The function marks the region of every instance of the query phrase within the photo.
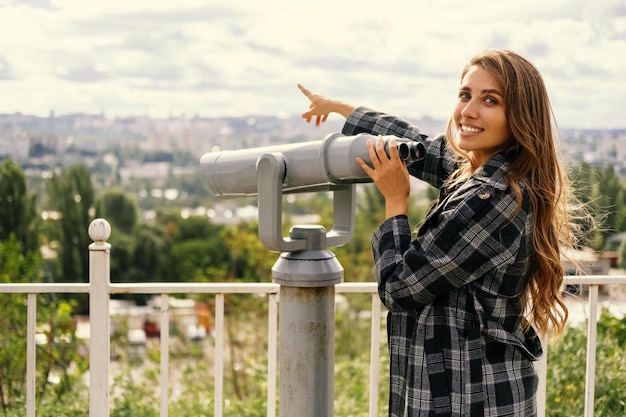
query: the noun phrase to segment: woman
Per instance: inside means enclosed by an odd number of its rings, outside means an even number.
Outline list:
[[[387,156],[381,139],[367,145],[372,165],[356,160],[372,179],[386,200],[386,219],[371,236],[380,298],[389,311],[387,322],[390,357],[389,416],[536,416],[537,377],[532,362],[543,353],[537,333],[563,330],[568,312],[560,297],[563,270],[560,260],[560,248],[574,244],[567,213],[567,179],[558,163],[549,100],[541,75],[531,63],[511,51],[488,51],[475,55],[463,70],[457,105],[447,124],[445,135],[428,140],[417,128],[402,119],[316,95],[299,85],[311,104],[301,117],[318,125],[333,111],[347,117],[342,133],[352,135],[364,132],[376,135],[390,135],[424,141],[426,157],[406,167],[392,145]],[[440,188],[439,198],[419,228],[416,238],[411,242],[411,228],[407,216],[410,190],[409,174]]]

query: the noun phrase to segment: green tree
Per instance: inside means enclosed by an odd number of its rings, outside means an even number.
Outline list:
[[[111,245],[111,282],[156,282],[162,280],[167,261],[170,243],[170,239],[164,235],[161,228],[157,226],[153,227],[140,222],[141,213],[135,197],[131,194],[119,188],[115,187],[104,191],[96,203],[95,216],[99,218],[104,218],[111,223],[113,233],[109,241]],[[146,297],[132,296],[130,298],[140,301]]]
[[[278,254],[272,254],[265,248],[259,239],[258,234],[258,223],[253,222],[249,223],[241,223],[223,229],[219,235],[219,242],[225,247],[228,252],[229,265],[225,279],[229,281],[262,282],[271,282],[271,269],[278,257]]]
[[[112,282],[131,282],[134,280],[129,276],[133,267],[133,261],[134,237],[129,235],[118,233],[114,230],[112,230],[111,236],[108,241],[111,245],[110,254],[110,278]]]
[[[95,218],[105,218],[111,224],[112,232],[109,242],[111,246],[111,261],[110,270],[112,282],[142,282],[154,279],[145,279],[148,277],[154,278],[154,271],[159,272],[163,262],[163,257],[150,251],[151,246],[146,238],[146,233],[147,226],[140,224],[140,210],[134,195],[114,186],[104,191],[95,204]],[[141,295],[131,295],[130,298],[141,302],[145,297]]]
[[[80,382],[80,376],[85,369],[84,362],[77,353],[80,342],[75,338],[71,303],[57,300],[53,294],[42,294],[37,296],[38,303],[37,312],[38,330],[45,339],[45,343],[38,343],[36,360],[37,384],[36,397],[39,405],[66,400]],[[26,353],[27,334],[26,321],[26,302],[24,294],[0,294],[0,304],[3,310],[0,319],[0,414],[4,416],[24,415],[17,412],[25,409]],[[38,250],[25,251],[23,246],[13,234],[8,240],[0,241],[0,283],[41,282],[42,259]],[[53,376],[57,383],[53,384],[49,382]],[[45,417],[51,414],[37,413]]]
[[[3,411],[15,406],[15,400],[24,389],[24,379],[26,364],[25,352],[26,348],[24,317],[26,317],[26,311],[23,294],[0,294],[0,302],[2,306],[2,314],[0,314],[0,400]],[[11,235],[6,241],[0,241],[0,283],[36,282],[39,280],[38,269],[38,259],[35,253],[24,253],[22,244],[16,239],[15,235]]]
[[[14,162],[9,159],[0,164],[0,240],[7,240],[12,233],[20,241],[27,252],[38,248],[37,218],[35,206],[35,199],[34,195],[29,195],[27,188],[27,183],[26,178],[21,168]]]
[[[194,216],[183,219],[178,212],[172,211],[158,213],[157,224],[153,227],[141,226],[135,236],[135,244],[133,254],[133,265],[142,269],[148,273],[148,280],[158,280],[180,282],[205,282],[218,276],[223,277],[228,267],[229,253],[221,237],[222,226],[212,224],[206,216]]]
[[[137,269],[137,275],[134,280],[140,282],[155,282],[167,280],[167,278],[164,274],[169,262],[169,256],[171,244],[170,239],[165,235],[161,229],[143,224],[136,228],[136,232],[134,235],[134,243],[131,256],[132,267]]]
[[[603,224],[600,232],[598,248],[603,248],[607,238],[617,232],[619,205],[623,199],[622,195],[624,191],[620,179],[615,172],[613,165],[608,165],[598,169],[600,180],[598,183],[598,194],[596,202],[598,209],[602,214]]]
[[[106,190],[98,200],[95,209],[95,218],[105,218],[111,224],[112,229],[117,233],[132,234],[139,220],[139,209],[135,197],[119,188],[112,188]]]
[[[90,212],[94,202],[94,191],[91,180],[90,170],[84,165],[75,165],[63,169],[58,173],[54,173],[47,183],[47,189],[50,208],[61,214],[57,223],[58,231],[61,268],[63,276],[62,280],[66,282],[86,282],[88,278],[88,246],[91,242],[87,232],[91,218]]]
[[[229,264],[229,254],[224,244],[214,237],[213,239],[195,239],[178,242],[172,245],[169,274],[166,277],[168,281],[182,282],[202,282],[221,281],[225,280]]]
[[[247,223],[243,222],[229,227],[212,224],[207,216],[195,216],[182,219],[179,213],[170,210],[157,214],[157,223],[163,228],[165,235],[170,238],[172,242],[167,271],[168,280],[180,281],[184,282],[189,281],[269,281],[270,270],[276,258],[267,256],[267,251],[261,243],[258,237],[258,228],[256,222]]]
[[[208,239],[216,236],[223,227],[221,226],[212,224],[208,218],[204,216],[194,216],[180,220],[178,224],[178,234],[176,238],[179,241],[195,239]]]

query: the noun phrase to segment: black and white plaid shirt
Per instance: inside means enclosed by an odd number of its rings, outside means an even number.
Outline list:
[[[507,163],[503,155],[497,155],[473,173],[467,181],[451,190],[442,190],[439,201],[423,221],[415,239],[411,241],[411,227],[406,216],[398,216],[385,220],[371,237],[380,298],[388,310],[388,340],[391,359],[389,413],[392,417],[441,416],[535,416],[537,379],[532,363],[541,355],[541,345],[533,330],[524,331],[522,292],[527,281],[532,251],[531,241],[532,219],[528,195],[524,193],[520,209],[515,194],[505,179]],[[362,133],[390,135],[422,141],[427,149],[425,158],[408,166],[410,174],[440,188],[457,166],[442,136],[428,140],[415,126],[402,119],[359,107],[348,118],[342,132],[347,136]]]

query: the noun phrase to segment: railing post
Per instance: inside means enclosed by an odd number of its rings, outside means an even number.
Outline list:
[[[109,374],[110,352],[110,322],[109,311],[110,289],[110,244],[106,242],[111,233],[111,227],[105,219],[96,219],[89,225],[89,236],[94,241],[89,247],[89,290],[90,308],[89,312],[90,324],[90,342],[89,349],[90,353],[89,386],[90,393],[89,412],[89,417],[109,417]]]
[[[224,293],[216,293],[215,302],[215,345],[214,368],[214,384],[215,388],[214,399],[214,417],[223,417],[224,394],[223,387],[224,383],[223,379],[224,373],[224,341],[225,337],[224,332],[225,327],[224,318]]]
[[[538,384],[536,397],[537,405],[537,417],[545,417],[547,404],[547,372],[548,350],[548,334],[546,333],[540,335],[541,344],[543,349],[543,353],[540,359],[533,364],[538,377]]]
[[[279,296],[276,292],[268,296],[268,373],[267,404],[267,417],[276,417],[276,403],[278,351],[278,308]]]
[[[170,329],[169,294],[163,293],[161,297],[160,309],[161,307],[160,328],[160,389],[160,417],[168,417],[169,389],[169,351]]]
[[[334,327],[335,285],[343,281],[343,269],[332,252],[326,249],[326,230],[321,226],[294,226],[290,234],[292,239],[306,239],[308,250],[292,252],[283,252],[272,268],[272,279],[280,285],[279,317],[280,395],[280,417],[332,417],[334,401]]]
[[[584,417],[593,417],[594,413],[595,382],[596,362],[597,329],[598,315],[598,294],[599,286],[595,284],[589,286],[589,313],[587,337],[587,346],[585,394],[584,409]]]
[[[377,292],[372,295],[372,310],[371,325],[370,348],[370,381],[369,416],[374,417],[378,415],[378,389],[380,365],[380,352],[381,302]]]
[[[36,417],[36,388],[35,384],[36,380],[36,343],[37,301],[37,294],[33,293],[28,293],[27,298],[27,351],[26,374],[26,379],[27,417]]]

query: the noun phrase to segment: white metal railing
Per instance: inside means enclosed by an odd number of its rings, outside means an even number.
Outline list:
[[[97,219],[90,226],[90,235],[94,241],[90,246],[90,281],[86,284],[37,283],[0,284],[0,293],[16,293],[27,294],[27,320],[26,417],[35,417],[36,340],[37,295],[45,293],[88,293],[90,300],[90,339],[89,417],[109,417],[109,402],[110,326],[109,303],[111,294],[161,294],[160,329],[160,417],[168,417],[169,372],[169,294],[190,294],[199,293],[215,295],[215,323],[214,416],[219,417],[223,416],[224,308],[224,295],[229,294],[266,294],[268,298],[268,334],[267,417],[276,417],[277,378],[278,360],[277,356],[279,284],[268,283],[111,283],[109,273],[110,245],[106,242],[111,232],[107,222]],[[564,284],[589,285],[589,310],[587,338],[585,416],[593,417],[595,379],[598,291],[600,285],[626,285],[626,276],[598,276],[569,276],[564,278]],[[370,348],[369,417],[378,416],[378,398],[379,362],[381,339],[381,303],[378,298],[376,282],[362,283],[343,283],[335,286],[335,293],[369,293],[372,299]],[[535,364],[540,382],[538,394],[538,417],[545,417],[546,405],[547,347],[544,342],[545,351],[542,359]]]

